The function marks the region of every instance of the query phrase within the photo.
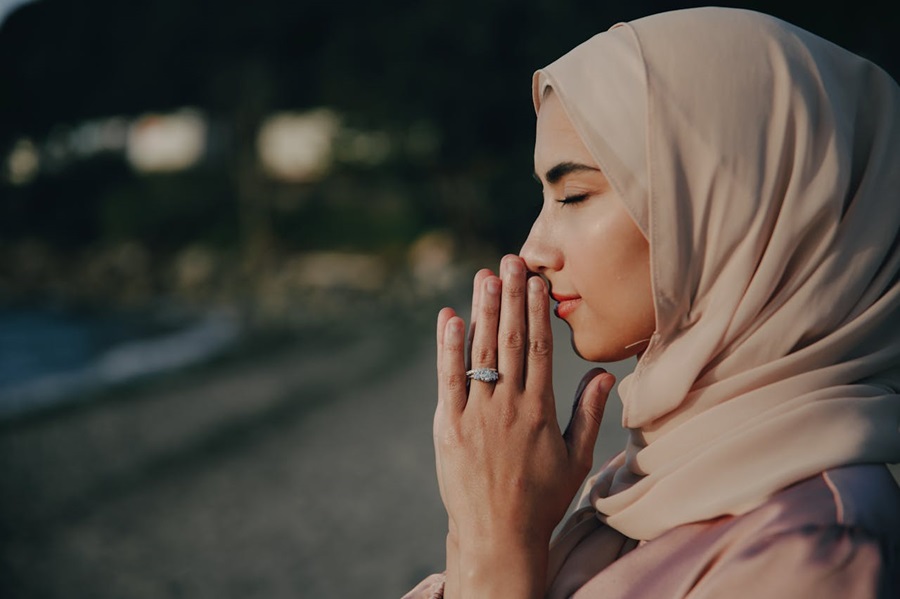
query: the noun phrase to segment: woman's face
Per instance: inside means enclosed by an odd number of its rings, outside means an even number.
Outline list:
[[[520,253],[530,270],[543,275],[550,283],[552,296],[557,300],[556,314],[569,324],[575,351],[587,361],[608,362],[624,359],[643,351],[655,329],[655,321],[649,262],[649,244],[574,129],[556,94],[552,92],[544,98],[538,114],[534,158],[535,172],[543,186],[543,206]]]

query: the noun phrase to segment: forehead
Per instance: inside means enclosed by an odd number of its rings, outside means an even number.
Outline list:
[[[541,103],[537,118],[534,158],[535,162],[535,168],[539,175],[560,162],[576,162],[590,164],[595,162],[574,127],[567,115],[561,101],[556,93],[550,93],[545,95]]]

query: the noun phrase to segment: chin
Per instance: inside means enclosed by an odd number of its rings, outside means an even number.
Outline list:
[[[587,343],[583,340],[579,340],[573,330],[571,340],[572,348],[579,357],[589,362],[606,363],[612,363],[628,359],[643,352],[649,341],[633,344],[628,347],[621,345],[612,346],[603,344]]]

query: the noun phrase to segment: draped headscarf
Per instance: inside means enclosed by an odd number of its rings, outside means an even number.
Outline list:
[[[624,426],[631,430],[628,446],[591,481],[587,497],[591,514],[632,539],[652,539],[678,525],[751,510],[784,487],[836,465],[900,462],[900,88],[877,66],[821,38],[772,17],[740,9],[704,8],[664,13],[616,26],[584,43],[533,76],[536,111],[548,85],[558,95],[570,120],[649,242],[657,329],[634,371],[620,383]]]

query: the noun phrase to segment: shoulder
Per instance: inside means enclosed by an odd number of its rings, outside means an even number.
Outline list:
[[[852,528],[877,536],[888,534],[900,534],[900,488],[884,464],[863,464],[830,469],[785,488],[756,509],[731,521],[734,526],[750,526],[759,528],[759,532],[775,534],[800,529],[838,526]]]
[[[728,533],[732,541],[693,589],[696,597],[742,596],[740,589],[752,583],[754,596],[787,597],[894,597],[900,588],[900,489],[885,465],[854,465],[829,470],[784,489],[754,511],[731,520]]]
[[[884,465],[858,465],[828,470],[783,489],[754,510],[738,516],[725,516],[709,521],[680,526],[637,548],[583,582],[575,597],[593,598],[640,599],[659,597],[706,599],[725,597],[737,599],[752,597],[835,599],[849,597],[869,598],[900,597],[900,489]]]

